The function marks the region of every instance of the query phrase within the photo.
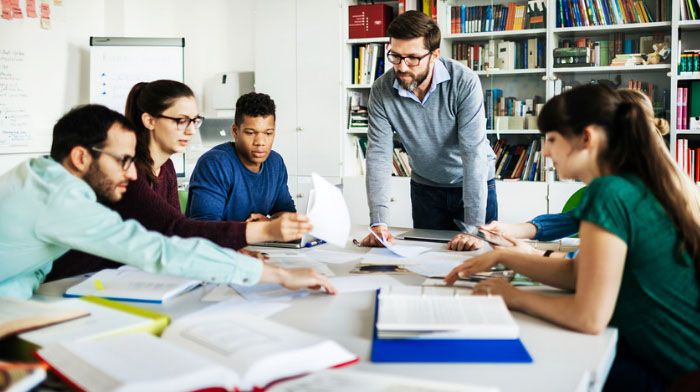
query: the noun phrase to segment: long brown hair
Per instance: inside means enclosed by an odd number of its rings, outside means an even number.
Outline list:
[[[137,141],[135,157],[135,163],[151,185],[157,182],[157,177],[153,168],[154,162],[149,149],[151,137],[150,132],[144,125],[142,119],[142,114],[147,113],[154,117],[158,117],[178,99],[182,97],[194,97],[193,91],[183,83],[171,80],[159,80],[148,83],[140,82],[132,87],[127,98],[125,110],[125,115],[134,125],[136,129]]]
[[[691,180],[687,174],[682,172],[672,158],[663,140],[657,132],[652,109],[649,100],[639,101],[623,97],[626,93],[622,94],[606,86],[589,84],[574,88],[548,101],[543,108],[538,119],[538,125],[541,132],[555,131],[568,138],[583,134],[585,126],[596,125],[603,129],[607,137],[607,145],[603,147],[598,158],[599,164],[614,173],[630,173],[638,176],[659,202],[672,221],[682,242],[681,252],[686,250],[694,261],[696,279],[700,285],[700,190]]]

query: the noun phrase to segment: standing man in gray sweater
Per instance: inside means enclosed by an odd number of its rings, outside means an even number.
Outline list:
[[[387,228],[389,195],[394,132],[398,135],[408,155],[412,170],[411,183],[412,216],[415,228],[450,230],[457,230],[453,218],[463,220],[468,224],[478,226],[496,219],[498,210],[495,183],[495,156],[486,137],[482,90],[478,76],[463,65],[450,59],[440,58],[440,29],[432,19],[421,12],[409,11],[396,18],[387,30],[391,46],[386,58],[394,67],[376,80],[372,87],[368,106],[369,120],[366,182],[372,230],[380,237],[394,241]],[[478,246],[478,241],[458,234],[449,244],[449,249],[466,250]],[[382,246],[371,233],[361,243],[366,246]]]

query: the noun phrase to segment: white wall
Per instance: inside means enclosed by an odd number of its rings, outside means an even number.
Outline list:
[[[69,51],[66,81],[64,112],[77,105],[89,103],[89,36],[165,37],[185,37],[185,81],[194,91],[199,100],[201,111],[204,106],[203,91],[205,82],[217,73],[231,71],[253,71],[253,0],[200,0],[196,2],[180,0],[64,0],[62,7],[52,7],[51,16],[55,23],[65,23]],[[39,154],[0,154],[0,175],[27,158]],[[37,72],[51,64],[35,64]],[[16,23],[3,19],[0,23]],[[12,37],[0,37],[1,41]]]

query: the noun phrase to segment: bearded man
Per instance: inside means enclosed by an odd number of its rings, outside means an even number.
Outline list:
[[[495,156],[486,137],[486,122],[483,105],[483,93],[478,76],[465,66],[451,59],[440,58],[440,29],[429,16],[417,11],[408,11],[393,20],[387,31],[390,41],[387,59],[394,67],[376,80],[372,87],[368,107],[369,118],[366,180],[371,227],[379,238],[386,238],[390,243],[394,240],[388,230],[390,176],[395,132],[408,154],[411,168],[411,197],[414,228],[444,230],[457,230],[454,219],[462,220],[471,225],[479,226],[497,219],[497,198],[495,186]],[[448,244],[451,250],[468,250],[480,245],[479,241],[459,234]],[[366,246],[382,246],[375,236],[370,234],[361,243]]]

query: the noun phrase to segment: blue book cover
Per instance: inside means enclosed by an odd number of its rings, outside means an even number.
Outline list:
[[[461,19],[460,17],[461,22],[460,27],[460,33],[465,33],[466,31],[466,5],[464,4],[461,5],[460,13]]]
[[[488,340],[444,339],[379,339],[377,335],[376,324],[378,306],[378,297],[375,301],[375,311],[371,357],[371,362],[422,362],[445,363],[480,362],[501,363],[530,363],[534,361],[519,339]]]

